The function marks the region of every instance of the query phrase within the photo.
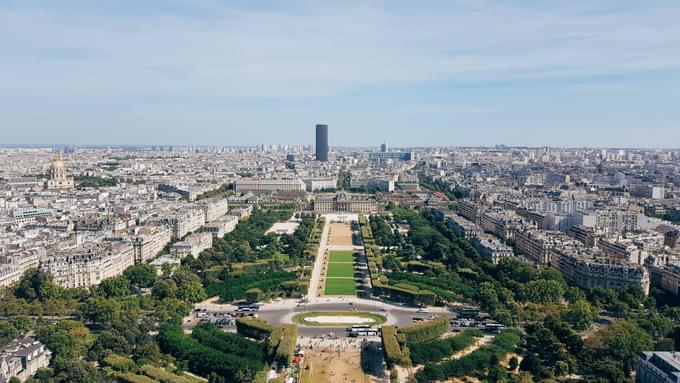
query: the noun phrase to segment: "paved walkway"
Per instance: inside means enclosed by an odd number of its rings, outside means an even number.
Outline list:
[[[320,282],[324,261],[324,255],[328,245],[328,239],[330,228],[330,217],[325,216],[326,221],[321,236],[318,252],[314,264],[308,290],[308,298],[309,302],[315,302],[318,297],[318,290],[320,286]]]

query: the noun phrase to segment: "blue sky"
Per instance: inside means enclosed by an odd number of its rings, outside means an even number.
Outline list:
[[[385,140],[393,146],[458,145],[602,146],[625,147],[680,147],[680,3],[676,1],[472,1],[329,1],[103,0],[61,1],[0,0],[0,143],[250,145],[264,143],[312,144],[315,123],[329,123],[331,145],[376,146]]]

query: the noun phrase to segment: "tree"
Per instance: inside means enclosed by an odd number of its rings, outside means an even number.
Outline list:
[[[180,286],[177,295],[178,298],[191,303],[195,303],[203,300],[207,298],[207,295],[200,281],[191,281]]]
[[[132,351],[132,347],[125,337],[113,333],[109,331],[105,331],[100,334],[93,344],[88,353],[90,360],[96,360],[100,361],[104,356],[110,352],[122,355],[127,355]]]
[[[163,279],[156,281],[152,291],[153,296],[159,299],[170,298],[176,298],[178,290],[177,285],[175,281],[171,279]]]
[[[8,383],[22,383],[20,379],[19,378],[15,376],[16,377],[11,377],[8,381]]]
[[[49,383],[51,380],[54,374],[53,370],[49,368],[39,368],[34,375],[34,379],[41,383]]]
[[[25,273],[18,287],[15,292],[16,297],[25,299],[28,301],[40,300],[42,302],[59,297],[61,289],[53,280],[52,275],[33,269],[31,269]]]
[[[163,358],[163,354],[161,353],[157,343],[152,341],[147,341],[134,348],[133,357],[137,364],[141,366],[147,364],[159,365]]]
[[[33,321],[30,317],[23,315],[18,315],[7,319],[12,325],[20,333],[24,333],[32,329],[33,325]]]
[[[524,287],[524,293],[526,300],[538,303],[558,303],[564,293],[564,288],[563,284],[555,280],[542,280],[529,281]]]
[[[37,334],[38,339],[49,349],[53,352],[55,363],[59,363],[79,358],[84,354],[91,342],[90,335],[90,331],[81,322],[70,320],[64,320],[52,325],[45,326],[38,329]]]
[[[606,382],[616,383],[628,381],[628,373],[624,372],[624,365],[622,362],[613,360],[609,358],[604,358],[597,361],[591,369],[591,374],[595,377],[602,379]]]
[[[577,330],[585,330],[589,328],[597,316],[592,309],[591,305],[585,300],[577,300],[574,304],[570,305],[564,314],[564,319],[570,323]]]
[[[95,296],[86,300],[84,304],[82,305],[81,310],[86,318],[94,322],[105,326],[110,324],[119,317],[122,309],[122,307],[120,303],[114,300]]]
[[[653,350],[654,344],[652,337],[634,322],[630,320],[618,320],[608,327],[600,331],[596,334],[597,346],[605,351],[605,355],[610,356],[613,360],[621,362],[625,373],[628,374],[632,370],[634,362],[640,352],[647,350]]]
[[[15,338],[19,335],[19,331],[8,321],[0,321],[0,345],[4,345],[9,342]]]
[[[189,314],[192,308],[191,304],[175,298],[167,298],[162,300],[156,305],[155,316],[160,322],[181,323],[182,318]]]
[[[59,365],[59,372],[55,378],[55,383],[98,383],[103,382],[102,377],[98,370],[93,367],[89,364],[82,361],[75,360],[71,360]]]
[[[498,307],[499,303],[498,294],[493,284],[489,282],[483,282],[480,286],[478,292],[478,299],[479,303],[482,308],[491,312],[495,311]]]
[[[130,267],[126,269],[123,275],[127,278],[130,284],[137,286],[141,288],[145,288],[152,287],[156,281],[157,277],[156,267],[148,264],[141,264]]]
[[[121,276],[106,279],[101,282],[97,289],[101,294],[107,298],[120,298],[128,296],[130,293],[130,283],[127,278]]]

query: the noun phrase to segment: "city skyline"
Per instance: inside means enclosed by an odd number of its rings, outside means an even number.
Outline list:
[[[227,5],[214,1],[191,2],[180,0],[153,5],[128,2],[91,3],[79,1],[53,3],[9,1],[0,6],[2,69],[0,73],[0,109],[5,143],[30,144],[37,140],[60,144],[255,145],[263,143],[313,144],[311,130],[316,121],[323,121],[333,128],[331,146],[373,146],[387,139],[391,146],[474,146],[671,147],[680,140],[678,101],[680,85],[679,27],[680,6],[670,1],[583,2],[530,4],[490,2],[429,2],[415,7],[399,2],[376,2],[351,4],[320,4],[309,2],[270,2],[255,6],[241,1]]]

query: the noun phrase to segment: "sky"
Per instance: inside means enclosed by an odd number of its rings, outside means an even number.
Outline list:
[[[496,145],[680,148],[680,1],[578,0],[316,1],[118,0],[0,0],[0,144],[137,144],[202,145],[313,144],[315,123],[328,123],[331,146],[377,146],[384,141],[393,146],[489,146]]]

